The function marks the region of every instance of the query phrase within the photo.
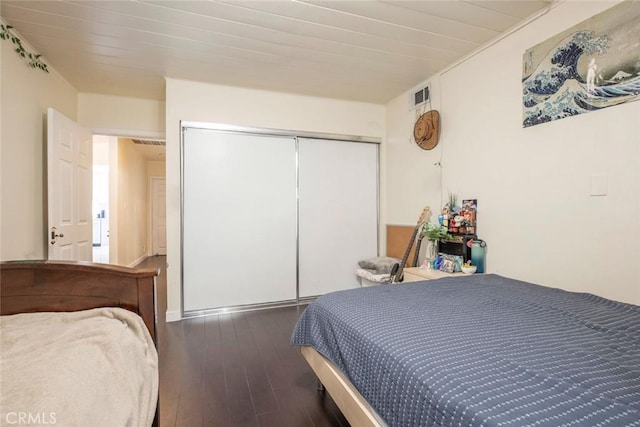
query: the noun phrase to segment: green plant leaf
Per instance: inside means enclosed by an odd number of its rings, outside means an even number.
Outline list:
[[[37,68],[49,73],[47,66],[40,60],[41,54],[37,54],[26,51],[22,45],[21,40],[14,34],[9,30],[14,27],[8,25],[0,24],[1,31],[0,34],[0,38],[3,40],[9,40],[13,43],[15,52],[24,59],[28,59],[27,64],[32,68]]]

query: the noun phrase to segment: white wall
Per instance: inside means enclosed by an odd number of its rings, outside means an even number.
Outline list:
[[[431,152],[421,152],[406,142],[412,131],[413,113],[407,111],[405,93],[387,105],[388,179],[388,223],[412,224],[424,198],[433,206],[441,207],[440,197],[450,191],[458,193],[460,198],[478,198],[478,234],[488,242],[487,265],[489,272],[571,290],[589,292],[620,301],[640,303],[640,271],[637,267],[640,256],[640,161],[640,102],[635,102],[527,128],[522,129],[522,55],[525,50],[611,6],[616,2],[563,2],[543,16],[468,60],[432,79],[434,102],[442,115],[442,132],[439,146]],[[608,196],[590,197],[590,175],[603,173],[608,175]],[[442,155],[442,184],[433,164]]]
[[[386,207],[388,224],[403,225],[415,225],[426,204],[431,207],[432,217],[436,216],[442,203],[440,198],[441,176],[441,168],[433,164],[440,161],[443,145],[439,144],[433,150],[426,151],[418,147],[413,140],[413,130],[416,119],[423,113],[431,109],[440,110],[439,99],[435,94],[439,89],[438,82],[433,80],[430,84],[431,101],[426,108],[420,107],[414,110],[408,110],[408,93],[403,94],[386,105],[386,139],[387,197]],[[447,129],[448,125],[446,117],[441,117],[442,129]]]
[[[165,105],[164,101],[116,96],[91,93],[78,93],[78,121],[82,126],[92,129],[95,133],[128,137],[164,138],[165,126]]]
[[[181,306],[180,285],[180,170],[179,155],[180,121],[197,121],[221,123],[242,126],[293,130],[376,137],[383,137],[385,130],[384,106],[264,91],[198,83],[180,80],[167,79],[166,96],[167,152],[166,163],[167,192],[168,272],[168,303],[167,320],[178,320]]]
[[[44,174],[47,108],[52,107],[72,119],[76,119],[77,103],[77,91],[50,66],[50,73],[31,68],[13,51],[12,44],[6,40],[0,40],[0,90],[1,94],[0,183],[0,233],[1,237],[0,260],[25,259],[42,259],[47,257],[47,245],[45,237],[46,217],[44,200],[46,189]],[[28,50],[33,51],[26,40],[21,37],[23,46]]]
[[[147,253],[148,211],[148,187],[147,160],[135,147],[132,141],[126,138],[118,138],[118,161],[117,165],[118,195],[117,223],[116,227],[111,226],[112,234],[117,235],[117,258],[110,263],[128,266],[134,266],[144,259]]]

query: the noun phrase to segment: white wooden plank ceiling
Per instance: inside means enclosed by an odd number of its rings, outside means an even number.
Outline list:
[[[434,73],[502,33],[549,4],[548,0],[496,1],[427,0],[399,1],[354,0],[350,1],[268,1],[24,1],[3,0],[0,4],[0,15],[79,91],[156,99],[164,99],[165,77],[368,102],[383,103],[414,87]]]

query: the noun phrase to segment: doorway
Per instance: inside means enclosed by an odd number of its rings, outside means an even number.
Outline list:
[[[94,155],[93,170],[93,261],[134,267],[148,256],[156,254],[166,254],[166,221],[163,223],[165,208],[164,186],[158,185],[165,182],[165,141],[136,139],[124,137],[96,135],[93,140]]]
[[[118,138],[98,135],[93,135],[93,181],[92,204],[92,238],[93,254],[92,258],[93,262],[109,264],[110,260],[110,226],[109,228],[110,214],[110,145]]]

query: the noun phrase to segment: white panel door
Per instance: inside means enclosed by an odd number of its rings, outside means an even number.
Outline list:
[[[292,300],[296,298],[296,165],[295,138],[248,135],[185,127],[183,141],[183,307],[185,312],[250,304]]]
[[[90,131],[82,127],[54,109],[49,108],[47,125],[48,131],[47,143],[48,179],[48,258],[52,260],[68,260],[91,261],[92,257],[92,165],[92,135]]]
[[[166,182],[165,178],[159,178],[155,177],[151,179],[152,215],[152,254],[157,255],[166,255]]]
[[[299,138],[299,291],[300,297],[321,295],[332,291],[359,287],[355,274],[359,260],[377,256],[378,242],[378,144]]]

